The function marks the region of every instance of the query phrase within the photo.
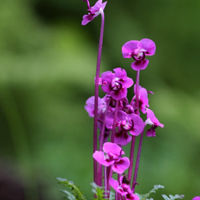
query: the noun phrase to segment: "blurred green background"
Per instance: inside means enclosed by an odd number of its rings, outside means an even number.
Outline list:
[[[100,24],[100,16],[86,26],[81,26],[82,15],[87,13],[86,3],[80,0],[0,0],[0,125],[1,129],[0,152],[0,183],[9,181],[26,188],[26,199],[41,200],[39,199],[54,200],[62,199],[63,195],[58,189],[62,187],[57,184],[56,177],[64,177],[75,182],[84,191],[88,199],[92,197],[89,183],[92,182],[92,137],[93,121],[84,110],[85,101],[94,94],[94,80]],[[172,0],[114,1],[108,0],[105,12],[105,30],[101,72],[118,67],[126,68],[129,77],[135,78],[135,73],[130,66],[132,59],[122,59],[121,48],[124,43],[130,40],[140,40],[144,38],[150,38],[156,43],[157,49],[156,54],[149,58],[150,63],[147,69],[141,72],[140,84],[155,93],[150,96],[150,104],[160,122],[165,125],[164,129],[158,128],[156,138],[145,138],[144,140],[138,177],[139,186],[135,187],[137,193],[146,193],[156,184],[163,184],[166,188],[151,196],[156,199],[161,199],[161,194],[185,194],[187,200],[200,194],[200,92],[199,83],[200,69],[199,65],[200,45],[200,27],[198,23],[200,19],[200,0]],[[132,89],[129,89],[129,99],[133,96]],[[96,0],[90,0],[92,6]],[[13,193],[10,188],[8,193]]]

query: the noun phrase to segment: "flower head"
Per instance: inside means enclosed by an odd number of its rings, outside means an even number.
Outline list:
[[[139,106],[140,110],[144,113],[146,113],[146,108],[150,107],[149,106],[148,99],[148,91],[144,88],[140,86],[139,87]],[[132,100],[131,103],[131,104],[135,110],[136,108],[136,101],[135,103],[136,97],[136,85],[134,85],[134,91],[135,95]]]
[[[103,91],[110,95],[113,99],[118,100],[119,100],[126,97],[127,95],[127,88],[131,87],[133,85],[133,81],[131,78],[127,77],[126,71],[123,69],[119,68],[115,68],[113,73],[110,71],[109,71],[102,73],[100,80],[102,88]]]
[[[85,107],[85,109],[88,113],[90,117],[94,117],[94,101],[95,97],[94,96],[90,97],[89,99],[87,99]],[[99,96],[98,98],[98,115],[100,115],[105,112],[106,107],[106,103],[103,97],[102,100]]]
[[[130,134],[134,136],[138,136],[143,130],[145,125],[142,119],[138,115],[131,113],[133,114],[128,114],[121,110],[119,111],[118,112],[116,122],[116,126],[118,127],[118,131],[115,133],[114,138],[114,142],[120,145],[126,145],[131,141],[132,137],[128,135],[128,132],[130,132]],[[110,112],[106,118],[106,126],[108,129],[112,129],[114,118],[114,112],[111,113]]]
[[[100,14],[102,13],[105,7],[107,2],[102,3],[102,0],[98,0],[94,6],[92,7],[90,7],[89,0],[82,0],[86,2],[87,2],[88,12],[88,14],[83,16],[82,25],[85,25],[91,21]]]
[[[121,156],[125,154],[121,147],[120,148],[117,144],[109,142],[105,142],[103,147],[103,151],[95,151],[93,155],[93,158],[102,165],[107,166],[111,166],[112,170],[117,173],[120,174],[121,174],[129,167],[130,163],[129,158],[125,157],[121,158],[123,157]],[[105,151],[105,156],[104,154]]]
[[[126,181],[126,177],[124,176],[120,176],[119,181],[115,180],[112,178],[110,178],[109,182],[111,186],[112,186],[114,190],[123,196],[125,196],[125,199],[128,200],[139,200],[139,197],[133,193],[128,182]]]
[[[162,129],[164,126],[164,125],[160,123],[158,119],[156,117],[153,111],[149,109],[147,109],[147,121],[146,119],[145,124],[153,125],[152,126],[151,128],[147,130],[146,135],[149,137],[154,137],[156,136],[155,131],[155,130],[159,125]]]
[[[124,58],[131,58],[131,57],[135,60],[131,65],[132,69],[136,70],[144,70],[147,66],[149,62],[150,61],[144,58],[147,56],[151,56],[155,54],[156,46],[154,42],[151,40],[146,38],[139,41],[135,40],[132,40],[125,43],[122,47],[122,54]]]

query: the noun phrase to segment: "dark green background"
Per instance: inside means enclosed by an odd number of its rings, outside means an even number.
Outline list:
[[[0,0],[0,125],[1,129],[0,152],[0,162],[2,170],[9,169],[14,174],[22,174],[22,183],[34,189],[32,199],[38,200],[37,185],[45,200],[55,200],[62,199],[63,195],[59,192],[60,185],[57,185],[56,176],[64,177],[75,182],[84,191],[88,199],[92,197],[89,183],[92,182],[92,137],[93,121],[84,110],[85,101],[94,94],[94,80],[100,24],[100,16],[86,26],[81,26],[82,15],[87,13],[86,3],[80,0]],[[144,138],[138,180],[140,185],[135,188],[137,193],[146,193],[156,184],[163,184],[166,188],[151,197],[161,200],[161,194],[185,194],[185,199],[189,200],[200,194],[200,90],[199,86],[200,64],[200,0],[146,0],[140,1],[130,0],[120,1],[108,0],[105,12],[105,30],[101,72],[118,67],[126,69],[129,77],[135,78],[135,73],[130,66],[132,59],[123,59],[121,52],[122,45],[129,40],[140,40],[144,38],[151,38],[156,44],[157,50],[155,55],[149,58],[150,63],[146,70],[141,72],[140,84],[148,90],[154,91],[154,95],[150,95],[150,106],[165,128],[157,128],[157,138]],[[133,96],[132,89],[129,89],[129,99]],[[91,0],[91,6],[96,2]]]

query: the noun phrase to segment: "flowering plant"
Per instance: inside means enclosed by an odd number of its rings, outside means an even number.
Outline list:
[[[90,117],[94,117],[93,144],[93,173],[94,181],[92,184],[94,195],[94,199],[103,200],[103,199],[128,200],[152,200],[149,196],[157,190],[165,187],[161,185],[155,185],[153,189],[148,193],[142,195],[135,192],[136,185],[138,185],[137,178],[141,153],[144,134],[148,137],[156,137],[156,128],[159,127],[163,128],[164,126],[157,118],[154,113],[150,108],[148,94],[154,94],[139,84],[140,72],[148,67],[149,61],[145,56],[154,56],[156,49],[156,44],[150,39],[146,38],[139,40],[132,40],[125,43],[122,47],[122,56],[125,58],[132,58],[131,68],[136,72],[135,84],[132,78],[128,77],[126,70],[118,67],[110,71],[103,72],[100,77],[101,56],[103,43],[104,23],[104,10],[107,3],[99,0],[91,8],[89,0],[84,0],[87,4],[88,14],[83,16],[82,25],[86,25],[96,17],[101,15],[101,26],[95,80],[95,96],[90,97],[86,102],[85,109],[88,113]],[[63,190],[69,200],[76,199],[85,200],[85,198],[80,190],[70,181],[58,177],[59,183],[66,185],[71,189],[71,194],[69,191]],[[162,195],[163,199],[168,200],[182,199],[185,195],[168,195],[170,196]],[[122,148],[131,142],[129,157],[125,156],[125,152]],[[135,166],[134,163],[134,153],[136,150],[136,139],[139,138],[139,143]],[[131,100],[127,99],[128,89],[133,86],[133,96]],[[99,85],[105,94],[101,99],[99,96]],[[192,200],[198,200],[200,197],[196,197]],[[111,192],[113,188],[115,193]]]

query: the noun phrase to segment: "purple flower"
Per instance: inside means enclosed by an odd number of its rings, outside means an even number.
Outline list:
[[[156,117],[153,111],[149,109],[147,109],[147,121],[146,119],[145,124],[149,124],[153,126],[151,128],[147,130],[146,135],[149,137],[155,137],[155,135],[156,137],[155,130],[159,125],[162,129],[164,126],[164,125],[160,123],[158,119]]]
[[[118,111],[116,122],[116,126],[118,127],[118,131],[115,133],[114,138],[114,142],[120,145],[126,145],[131,141],[132,137],[129,135],[128,134],[129,131],[132,136],[138,136],[143,130],[145,125],[142,119],[138,115],[131,113],[133,114],[128,114],[123,111]],[[114,112],[113,112],[109,114],[108,115],[106,118],[106,126],[108,129],[112,129],[114,118]]]
[[[95,99],[93,95],[92,97],[91,97],[88,99],[87,99],[85,107],[85,109],[88,113],[90,117],[94,117],[94,99]],[[106,103],[103,97],[102,99],[98,97],[98,113],[99,115],[105,112],[106,107]]]
[[[125,43],[122,47],[122,54],[124,58],[131,58],[131,57],[136,61],[131,64],[132,69],[136,70],[144,70],[147,66],[149,62],[150,61],[144,58],[147,56],[151,56],[155,54],[156,46],[154,42],[151,40],[146,38],[139,41],[135,40],[132,40]]]
[[[193,200],[200,200],[200,196],[197,196],[192,199]]]
[[[102,0],[98,0],[94,6],[92,7],[90,7],[89,0],[85,0],[83,1],[87,2],[88,12],[88,14],[83,16],[82,25],[85,25],[91,21],[100,14],[102,13],[105,7],[107,2],[102,3]]]
[[[139,87],[139,106],[140,110],[144,113],[146,113],[146,108],[149,107],[148,98],[148,93],[146,89],[140,86]],[[132,100],[131,103],[131,104],[135,110],[136,108],[136,101],[135,103],[136,97],[136,85],[134,85],[134,91],[135,95]]]
[[[123,157],[121,156],[125,154],[121,147],[120,148],[117,144],[109,142],[105,142],[103,146],[103,151],[95,151],[93,155],[93,158],[102,165],[107,166],[105,167],[111,166],[112,170],[117,173],[120,174],[121,174],[129,167],[130,163],[129,158],[125,157],[121,158]],[[105,152],[106,154],[103,153]]]
[[[128,200],[140,200],[139,197],[132,192],[129,184],[129,181],[127,181],[125,176],[120,176],[119,182],[115,180],[112,178],[110,178],[109,182],[111,186],[112,186],[114,190],[123,196],[125,196],[125,199]]]
[[[131,87],[133,85],[133,81],[131,78],[127,77],[126,71],[123,69],[119,68],[115,68],[113,73],[110,71],[109,71],[102,73],[100,80],[101,82],[102,90],[106,93],[110,95],[113,99],[118,100],[119,100],[126,97],[127,95],[127,88]]]

